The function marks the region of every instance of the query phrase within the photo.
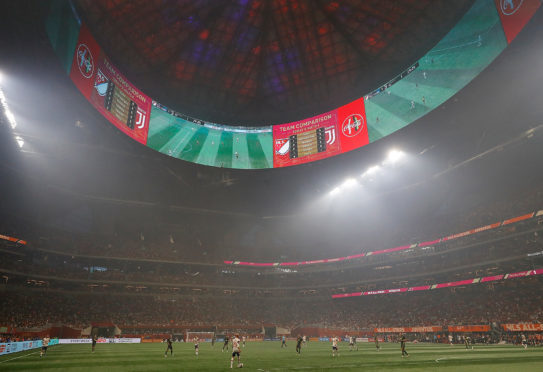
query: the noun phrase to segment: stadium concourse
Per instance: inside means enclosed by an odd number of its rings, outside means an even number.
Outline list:
[[[0,370],[218,371],[236,367],[259,371],[300,370],[370,370],[543,371],[543,95],[543,8],[541,0],[432,0],[406,1],[303,0],[139,1],[101,0],[29,0],[0,2]]]

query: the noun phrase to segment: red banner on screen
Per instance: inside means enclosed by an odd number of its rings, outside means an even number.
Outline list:
[[[98,111],[120,130],[135,140],[146,145],[151,106],[151,99],[130,83],[110,62],[104,55],[101,55],[97,66],[97,70],[93,84],[93,89],[89,100],[95,106]]]
[[[477,283],[479,282],[479,278],[476,278],[472,279],[464,280],[453,282],[435,284],[430,288],[434,289],[459,286],[463,285],[467,285]]]
[[[466,236],[481,232],[492,229],[497,228],[501,226],[501,222],[497,222],[492,224],[477,228],[473,229],[460,233],[459,233],[442,238],[442,241],[446,241]]]
[[[146,145],[151,105],[151,99],[136,88],[112,65],[104,54],[86,26],[82,24],[70,72],[70,78],[81,92],[101,114],[107,118],[113,125],[138,142]]]
[[[273,126],[274,154],[274,167],[282,167],[305,163],[325,158],[337,154],[341,152],[338,135],[337,120],[337,109],[329,112],[307,119],[291,123],[278,125]]]
[[[301,121],[273,126],[274,150],[274,167],[282,167],[300,164],[325,158],[363,146],[369,143],[368,131],[364,103],[364,99],[360,98],[335,110]]]
[[[360,98],[337,109],[338,131],[340,136],[341,150],[343,152],[347,152],[365,145],[369,143],[368,129],[364,104],[364,99]]]
[[[464,326],[460,325],[461,326],[449,326],[447,327],[449,332],[486,332],[490,331],[490,326],[488,325],[468,325]]]
[[[525,271],[519,272],[506,274],[504,277],[504,279],[510,279],[527,276],[533,275],[537,275],[536,272],[536,270],[527,270],[529,271]]]
[[[493,276],[485,277],[481,279],[481,282],[487,282],[499,280],[503,279],[504,275],[503,274],[501,275],[497,275]]]
[[[0,234],[0,239],[6,240],[9,241],[20,244],[26,245],[28,243],[24,240],[20,239],[4,235]]]
[[[533,217],[534,213],[532,211],[532,213],[521,216],[520,216],[503,221],[502,225],[506,225],[522,221]]]
[[[83,95],[88,99],[90,98],[93,88],[94,79],[97,71],[97,64],[101,51],[100,47],[90,33],[88,29],[85,25],[82,25],[80,29],[79,36],[72,63],[70,74],[70,78]]]
[[[502,324],[503,329],[506,331],[543,331],[543,324],[524,324],[520,323],[522,324]]]
[[[431,287],[431,285],[423,285],[425,286],[421,286],[409,287],[408,289],[409,293],[411,291],[416,291],[429,290]]]
[[[528,22],[537,10],[541,4],[540,0],[495,0],[496,5],[508,43],[510,43]]]
[[[374,329],[374,333],[426,333],[441,332],[443,328],[440,326],[422,326],[418,327],[383,327]]]

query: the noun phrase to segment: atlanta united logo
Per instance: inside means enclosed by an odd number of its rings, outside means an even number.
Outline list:
[[[524,1],[525,0],[500,0],[500,8],[502,13],[507,16],[515,14],[521,7]]]
[[[93,75],[94,69],[94,62],[93,57],[88,47],[84,44],[79,44],[76,54],[77,60],[77,64],[80,72],[85,78],[89,78]]]
[[[359,134],[363,130],[364,126],[364,120],[361,114],[352,114],[348,116],[343,122],[341,128],[343,135],[347,137],[353,137]]]

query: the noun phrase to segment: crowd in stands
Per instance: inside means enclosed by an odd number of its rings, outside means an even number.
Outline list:
[[[386,327],[464,325],[499,323],[543,323],[543,317],[543,279],[535,276],[522,279],[455,288],[398,294],[378,295],[336,300],[316,300],[253,298],[234,296],[230,297],[180,296],[144,296],[120,294],[101,295],[64,293],[43,290],[39,291],[5,290],[0,299],[0,325],[28,328],[60,323],[73,328],[83,328],[94,322],[110,322],[122,327],[174,326],[183,325],[199,326],[232,324],[249,325],[273,324],[291,328],[312,325],[331,328],[338,327],[353,330]]]
[[[462,238],[430,247],[412,249],[405,251],[365,257],[355,264],[325,264],[320,266],[320,270],[328,269],[323,272],[308,266],[299,268],[293,272],[283,272],[277,268],[251,269],[229,266],[207,266],[191,267],[191,265],[79,258],[39,251],[19,251],[17,255],[0,252],[0,272],[9,278],[17,275],[46,281],[67,279],[92,284],[130,284],[141,283],[147,286],[211,286],[229,289],[243,288],[268,289],[299,289],[346,288],[351,291],[391,288],[385,286],[394,281],[410,282],[409,286],[430,284],[498,274],[502,274],[543,267],[543,256],[527,257],[528,253],[543,251],[543,240],[540,235],[531,233],[533,227],[540,227],[535,219],[518,225],[476,234],[478,241],[473,237]]]

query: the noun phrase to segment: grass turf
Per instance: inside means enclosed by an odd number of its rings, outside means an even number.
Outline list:
[[[399,343],[381,343],[381,352],[377,352],[373,344],[359,344],[359,351],[349,351],[346,343],[340,345],[340,356],[333,358],[331,354],[331,344],[327,342],[312,342],[302,349],[302,355],[295,354],[295,342],[288,343],[288,348],[281,350],[279,342],[250,342],[243,350],[242,355],[243,369],[253,371],[317,371],[335,369],[343,371],[379,370],[394,371],[425,371],[429,370],[456,371],[543,371],[543,348],[529,348],[525,350],[519,346],[503,345],[475,346],[474,350],[466,350],[463,345],[454,345],[408,344],[409,358],[401,358]],[[208,343],[201,343],[199,357],[194,356],[194,348],[192,344],[174,344],[174,356],[164,358],[165,344],[98,344],[94,354],[90,353],[91,345],[59,345],[50,348],[45,358],[39,358],[39,350],[35,350],[7,355],[0,357],[0,371],[46,370],[51,371],[230,371],[230,353],[221,352],[222,344],[218,343],[213,347]]]

